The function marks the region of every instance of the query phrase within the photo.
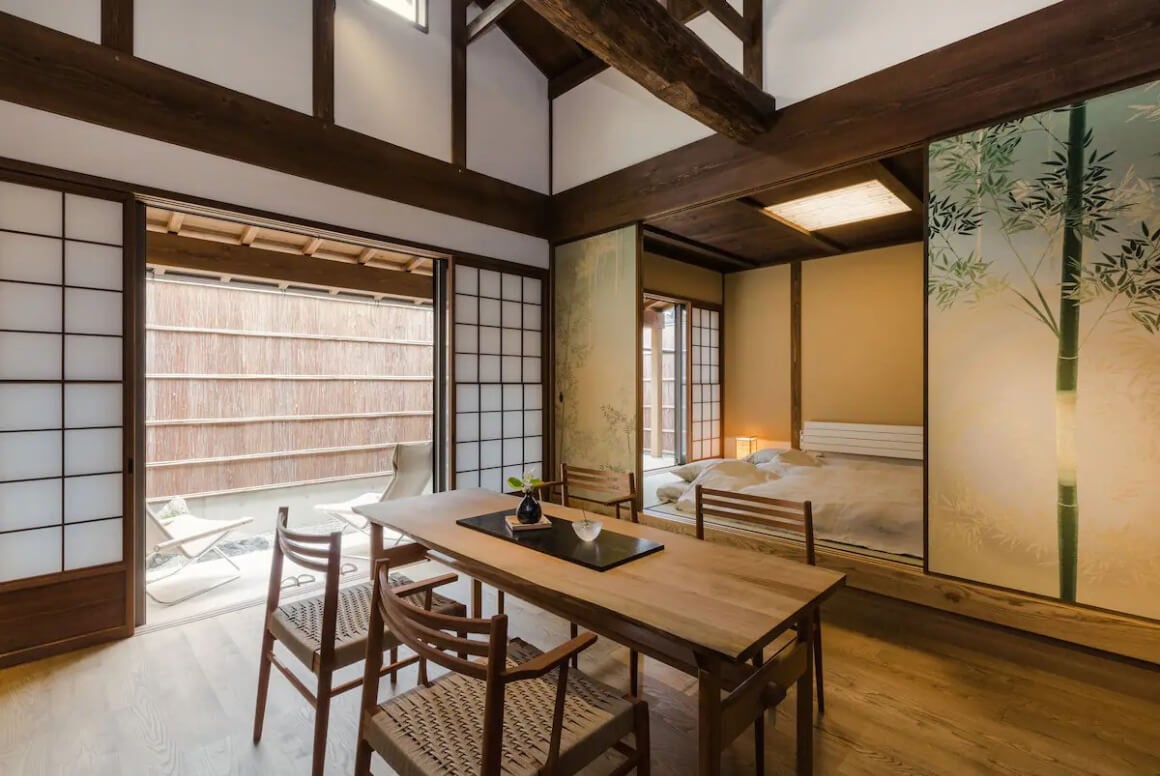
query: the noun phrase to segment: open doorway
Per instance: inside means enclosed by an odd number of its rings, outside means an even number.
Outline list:
[[[686,375],[686,306],[679,302],[647,294],[643,297],[642,378],[643,472],[663,470],[686,462],[687,392]]]
[[[404,449],[426,490],[431,490],[435,464],[437,319],[433,304],[438,259],[332,234],[311,234],[221,217],[149,206],[146,213],[145,442],[144,582],[148,625],[185,621],[264,600],[279,507],[289,507],[289,525],[301,531],[343,532],[344,569],[352,579],[368,577],[369,538],[365,521],[352,509],[376,500],[401,477],[394,467]],[[288,563],[282,585],[304,590],[322,580]]]

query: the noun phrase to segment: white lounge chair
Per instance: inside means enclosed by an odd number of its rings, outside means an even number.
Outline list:
[[[396,499],[420,495],[430,490],[433,473],[432,457],[433,442],[399,443],[393,451],[391,478],[383,491],[366,493],[344,502],[315,505],[315,509],[330,515],[344,523],[344,530],[352,528],[369,536],[369,521],[354,511],[355,507]]]
[[[146,543],[147,549],[146,564],[154,557],[162,554],[183,556],[184,560],[172,571],[147,581],[146,592],[153,601],[166,606],[177,604],[232,582],[241,577],[241,570],[234,561],[217,547],[218,543],[234,530],[253,521],[252,517],[244,517],[229,521],[208,520],[186,513],[162,520],[147,506]],[[150,587],[160,581],[172,577],[188,568],[208,554],[215,554],[229,564],[234,570],[233,574],[208,586],[199,588],[188,594],[172,600],[163,600],[152,593]]]

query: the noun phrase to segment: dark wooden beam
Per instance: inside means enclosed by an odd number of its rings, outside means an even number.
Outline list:
[[[542,237],[547,235],[548,197],[538,192],[456,166],[265,101],[27,21],[6,13],[0,13],[0,99],[312,180],[497,227]]]
[[[744,17],[726,0],[699,0],[700,4],[737,37],[744,42],[750,37],[750,29]]]
[[[744,0],[743,8],[748,37],[742,37],[743,53],[743,75],[760,88],[764,86],[764,71],[763,48],[764,33],[763,10],[763,0]]]
[[[134,0],[101,0],[101,44],[125,54],[133,54],[134,32]]]
[[[371,292],[410,299],[432,299],[432,281],[430,277],[409,272],[369,267],[361,264],[332,261],[308,256],[163,233],[149,232],[146,239],[146,262],[150,264],[219,274],[226,276],[285,281],[290,283],[345,290]]]
[[[493,27],[511,10],[522,0],[495,0],[490,5],[483,9],[479,15],[467,26],[467,38],[468,44]]]
[[[755,209],[764,216],[785,227],[813,248],[825,255],[836,255],[848,251],[847,247],[816,232],[812,232],[765,209],[765,205],[754,199],[745,196],[738,201],[747,206]]]
[[[608,69],[609,65],[596,56],[588,56],[566,70],[553,76],[549,83],[549,98],[555,99],[591,78]],[[669,0],[668,9],[672,16],[683,23],[687,23],[706,11],[698,0]]]
[[[335,0],[313,0],[313,112],[315,117],[327,123],[334,123],[335,84]]]
[[[466,168],[467,164],[467,48],[469,41],[469,32],[467,21],[468,0],[450,0],[452,16],[451,25],[451,53],[452,59],[451,102],[452,140],[451,163],[461,168]]]
[[[599,0],[525,0],[529,5],[560,30],[664,101],[722,134],[740,142],[748,142],[768,128],[775,111],[775,99],[745,79],[695,34],[674,18],[655,0],[619,0],[615,4]]]
[[[741,146],[722,136],[706,138],[561,193],[553,198],[555,240],[564,240],[748,194],[922,146],[932,140],[1160,76],[1160,5],[1153,0],[1110,0],[1096,4],[1081,0],[1062,0],[1054,5],[785,108],[772,129],[750,146]]]
[[[907,184],[902,181],[889,165],[889,160],[879,160],[872,163],[872,168],[877,172],[877,176],[884,186],[913,210],[921,213],[925,207],[921,193],[913,191]]]
[[[751,269],[759,265],[756,262],[700,242],[645,224],[642,228],[642,234],[646,250],[667,257],[720,271],[727,271],[741,269]]]

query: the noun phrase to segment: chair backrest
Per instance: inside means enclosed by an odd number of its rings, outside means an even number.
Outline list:
[[[392,462],[394,474],[382,495],[383,501],[420,495],[427,491],[430,486],[433,475],[433,441],[400,443],[394,448]]]
[[[575,491],[579,491],[578,499],[588,495],[599,497],[636,496],[635,474],[631,472],[620,472],[580,467],[562,463],[560,470],[560,478],[564,504],[568,506],[568,499],[576,495]]]
[[[812,509],[811,501],[798,502],[714,489],[696,485],[696,534],[698,539],[704,539],[704,520],[706,516],[723,518],[759,527],[770,528],[802,535],[808,563],[813,566],[816,562]]]
[[[150,506],[146,504],[146,512],[145,541],[146,551],[151,552],[160,544],[174,538]]]
[[[486,682],[481,772],[486,774],[499,773],[502,745],[505,685],[509,679],[507,667],[508,625],[506,614],[498,614],[488,620],[442,614],[417,606],[406,599],[409,586],[391,586],[388,563],[381,561],[376,564],[363,698],[364,712],[371,710],[377,701],[378,675],[382,658],[384,624],[399,642],[412,650],[423,660],[429,661],[450,671]]]
[[[275,542],[271,567],[266,608],[267,618],[278,607],[282,588],[281,584],[284,564],[286,558],[303,567],[326,575],[323,616],[320,644],[320,660],[329,663],[333,657],[337,624],[339,583],[341,575],[341,531],[322,534],[315,534],[293,531],[288,528],[288,507],[283,506],[278,509]]]

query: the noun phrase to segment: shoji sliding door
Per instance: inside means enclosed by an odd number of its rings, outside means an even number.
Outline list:
[[[545,360],[544,331],[545,273],[532,269],[478,266],[461,260],[455,264],[452,344],[453,488],[480,487],[497,491],[506,490],[505,479],[532,470],[545,477]]]
[[[56,190],[36,179],[0,180],[0,663],[13,662],[46,645],[129,627],[131,608],[131,524],[126,426],[132,415],[126,384],[126,317],[125,201]]]
[[[721,330],[722,316],[720,310],[694,306],[691,313],[691,349],[690,382],[691,393],[690,460],[722,457],[722,402],[721,379],[723,361],[721,357],[722,334]]]

